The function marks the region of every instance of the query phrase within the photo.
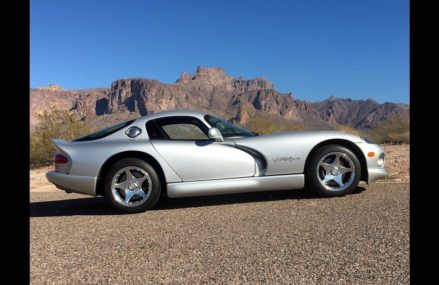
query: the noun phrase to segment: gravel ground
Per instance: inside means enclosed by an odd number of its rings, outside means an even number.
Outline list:
[[[229,284],[256,283],[281,284],[409,284],[409,185],[405,183],[382,183],[369,186],[362,185],[356,193],[340,198],[315,198],[307,196],[303,191],[288,191],[177,199],[160,201],[155,210],[133,215],[114,215],[103,199],[59,192],[31,192],[30,224],[31,284],[80,284],[85,283],[104,284],[108,283],[125,284]]]
[[[410,171],[410,145],[384,145],[385,151],[387,155],[386,159],[385,166],[389,173],[389,177],[385,180],[396,182],[409,182],[410,180],[409,169]]]

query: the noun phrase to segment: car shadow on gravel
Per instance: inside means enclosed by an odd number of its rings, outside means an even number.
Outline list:
[[[308,200],[315,199],[325,199],[303,190],[284,190],[280,191],[267,191],[261,192],[243,193],[222,195],[206,196],[183,198],[174,199],[166,198],[160,199],[154,208],[156,210],[164,210],[180,208],[187,208],[198,207],[213,206],[227,204],[234,204],[258,202],[264,202],[286,200],[299,200],[304,199]],[[356,187],[358,188],[349,195],[359,194],[366,189],[362,187]]]
[[[287,190],[283,191],[278,191],[260,192],[220,195],[171,199],[162,197],[151,211],[167,210],[200,207],[234,204],[258,202],[278,201],[282,200],[321,199],[325,198],[315,196],[304,190]],[[111,209],[105,198],[101,197],[88,197],[75,199],[37,202],[30,203],[30,217],[72,216],[77,215],[119,215],[123,214]],[[364,187],[359,186],[356,190],[348,195],[355,195],[365,191]]]

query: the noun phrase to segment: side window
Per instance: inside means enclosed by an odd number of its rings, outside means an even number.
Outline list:
[[[184,123],[176,123],[178,124],[173,124],[165,125],[162,127],[170,139],[175,140],[198,140],[207,139],[207,137],[201,129],[197,126],[192,124]]]
[[[153,121],[149,121],[146,126],[148,131],[148,134],[151,139],[160,139],[183,140],[207,140],[208,138],[207,133],[209,128],[199,120],[195,118],[191,117],[169,117],[167,118],[160,118]]]
[[[151,120],[146,123],[146,128],[150,139],[167,139],[160,129],[158,127],[155,122]]]

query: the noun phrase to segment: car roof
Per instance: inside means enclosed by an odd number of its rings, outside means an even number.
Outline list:
[[[171,111],[165,111],[154,113],[149,114],[138,118],[137,117],[136,122],[140,123],[144,123],[150,120],[155,119],[166,117],[183,116],[190,116],[195,117],[201,119],[207,114],[205,113],[195,111],[185,110],[173,110]]]

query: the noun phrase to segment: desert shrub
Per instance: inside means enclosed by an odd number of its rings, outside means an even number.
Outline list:
[[[269,134],[277,132],[286,131],[293,131],[304,130],[305,128],[303,124],[299,122],[292,122],[284,119],[280,117],[270,117],[258,115],[256,114],[249,119],[246,123],[242,124],[243,127],[253,132],[260,134]]]
[[[336,125],[335,128],[336,131],[344,132],[352,134],[359,136],[361,136],[363,135],[362,132],[352,127],[345,125],[338,124],[340,125]]]
[[[409,120],[409,114],[407,113],[401,116],[395,115],[390,117],[389,119],[368,132],[367,135],[373,140],[378,143],[388,143],[395,144],[410,143],[410,136],[409,127],[410,129]]]
[[[36,167],[50,164],[55,153],[55,149],[51,141],[56,138],[66,140],[71,140],[80,137],[89,133],[92,131],[88,123],[82,121],[76,113],[73,113],[66,110],[53,110],[49,112],[45,112],[38,117],[40,121],[35,130],[30,135],[30,167]]]
[[[353,134],[362,137],[367,136],[378,144],[387,143],[394,144],[409,143],[410,132],[409,131],[409,114],[406,113],[401,116],[397,115],[392,116],[388,119],[376,127],[368,130],[354,128],[350,126],[338,124],[330,126],[330,129]],[[291,131],[304,130],[308,129],[305,125],[299,122],[292,122],[283,118],[275,116],[268,116],[266,115],[262,116],[257,114],[249,118],[247,123],[242,124],[242,126],[254,132],[261,134],[267,134],[284,131]]]

